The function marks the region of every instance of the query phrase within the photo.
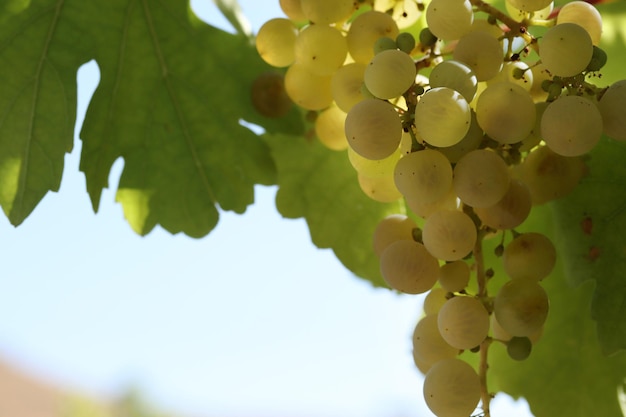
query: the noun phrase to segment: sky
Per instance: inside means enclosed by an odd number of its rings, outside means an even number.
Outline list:
[[[345,269],[330,250],[319,250],[313,245],[304,220],[283,220],[274,207],[275,187],[256,187],[256,202],[243,216],[223,211],[217,228],[202,240],[180,235],[172,236],[158,227],[144,238],[135,234],[124,220],[121,207],[114,202],[114,191],[124,162],[115,162],[110,179],[111,189],[104,190],[98,214],[93,213],[85,188],[84,176],[79,171],[80,140],[76,139],[73,152],[67,156],[61,191],[48,194],[24,224],[15,229],[4,216],[0,216],[0,254],[4,268],[0,276],[0,356],[52,382],[94,394],[113,397],[130,387],[138,387],[155,405],[196,416],[254,417],[431,417],[422,399],[422,378],[412,363],[410,336],[421,313],[422,296],[404,296],[374,288]],[[79,69],[79,84],[77,136],[90,97],[99,79],[97,66],[92,62]],[[255,31],[269,18],[281,16],[277,1],[240,1]],[[524,402],[514,403],[502,394],[493,402],[494,415],[530,415]],[[228,30],[229,26],[211,2],[197,0],[191,3],[201,18]]]

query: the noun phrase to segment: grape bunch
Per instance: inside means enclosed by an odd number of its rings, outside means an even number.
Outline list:
[[[487,386],[487,350],[492,343],[502,343],[513,361],[525,360],[540,338],[549,312],[549,299],[541,284],[552,272],[558,255],[552,241],[542,233],[517,231],[534,207],[568,195],[586,174],[585,157],[605,134],[610,140],[626,141],[626,79],[607,86],[598,86],[607,55],[599,46],[603,20],[594,5],[574,0],[555,10],[552,0],[505,0],[505,11],[479,0],[280,0],[285,17],[267,21],[258,32],[256,44],[260,56],[274,67],[285,68],[284,89],[289,99],[313,115],[316,136],[329,149],[346,152],[364,194],[381,203],[403,199],[408,210],[382,219],[374,231],[373,244],[383,278],[390,288],[406,294],[425,294],[423,315],[413,333],[413,355],[417,368],[425,374],[423,393],[427,406],[439,417],[469,417],[481,401],[482,415],[489,416],[490,393]],[[483,240],[500,239],[495,252],[508,279],[498,288],[487,288],[495,272],[484,262]],[[481,356],[477,370],[459,357],[466,350]]]

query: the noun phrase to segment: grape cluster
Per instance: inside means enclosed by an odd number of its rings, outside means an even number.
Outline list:
[[[374,253],[379,257],[381,274],[389,287],[406,294],[428,293],[424,301],[425,316],[415,325],[412,352],[417,366],[425,374],[424,399],[436,416],[468,417],[482,400],[483,415],[489,415],[490,395],[486,386],[486,352],[492,342],[503,343],[512,360],[525,360],[540,337],[549,311],[548,296],[540,284],[554,269],[557,253],[550,239],[537,232],[517,233],[533,207],[568,195],[586,173],[585,157],[605,134],[613,140],[626,141],[626,79],[603,88],[596,85],[608,57],[598,46],[602,31],[601,14],[589,3],[574,0],[554,11],[552,0],[506,0],[506,13],[480,0],[280,0],[286,18],[271,19],[259,31],[256,42],[260,56],[272,66],[287,67],[283,87],[293,103],[315,114],[315,130],[321,142],[330,149],[344,151],[358,175],[358,181],[365,194],[380,202],[406,201],[407,212],[392,215],[379,222],[373,237]],[[492,295],[487,288],[494,271],[483,262],[482,243],[485,238],[501,239],[495,251],[509,280]],[[481,362],[478,371],[458,357],[462,351],[480,352]]]

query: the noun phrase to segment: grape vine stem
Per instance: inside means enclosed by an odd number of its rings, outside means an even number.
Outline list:
[[[490,417],[490,402],[492,397],[487,388],[488,354],[488,350],[491,343],[492,339],[488,337],[480,345],[479,375],[481,390],[481,400],[484,417]],[[474,248],[473,253],[476,269],[476,273],[478,288],[478,298],[484,303],[488,296],[487,291],[487,278],[485,272],[483,250],[483,241],[486,231],[480,230]]]

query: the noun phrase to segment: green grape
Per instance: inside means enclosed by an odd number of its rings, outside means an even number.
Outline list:
[[[476,119],[476,115],[473,110],[471,113],[471,121],[469,130],[460,142],[448,147],[439,148],[439,151],[446,156],[451,163],[457,163],[462,156],[473,150],[477,149],[480,145],[484,137],[484,133],[478,124]]]
[[[394,49],[379,52],[366,67],[364,75],[364,82],[369,91],[375,96],[382,99],[389,99],[397,97],[401,95],[415,82],[416,72],[416,68],[412,59],[409,55],[402,51]]]
[[[358,182],[361,189],[368,197],[375,201],[386,203],[394,202],[402,198],[402,194],[397,189],[393,180],[393,175],[371,178],[359,173],[357,176]]]
[[[352,149],[362,156],[369,159],[384,159],[394,153],[400,144],[402,133],[401,121],[394,107],[387,102],[375,99],[366,99],[353,106],[346,116],[345,131],[348,142]]]
[[[593,46],[591,38],[588,32],[576,23],[563,23],[550,28],[539,41],[539,56],[546,69],[553,75],[561,77],[569,77],[574,76],[582,72],[588,65],[592,57],[593,51]]]
[[[521,166],[520,171],[520,178],[528,187],[531,194],[533,205],[537,205],[561,198],[573,191],[587,171],[586,165],[581,157],[566,157],[556,154],[546,146],[541,146],[532,150],[527,156]]]
[[[558,13],[556,22],[557,24],[568,23],[574,23],[584,28],[590,36],[594,45],[599,45],[600,43],[602,31],[602,17],[598,10],[590,3],[583,1],[572,1],[563,5]]]
[[[541,121],[541,136],[549,148],[558,154],[569,157],[582,155],[588,153],[599,141],[602,135],[603,123],[600,111],[596,105],[588,99],[578,96],[562,96],[549,104],[543,113]]]
[[[458,161],[453,171],[453,186],[457,195],[462,202],[473,207],[488,207],[494,205],[503,198],[509,188],[510,180],[510,173],[504,160],[497,154],[489,150],[484,149],[480,149],[469,152]]]
[[[472,101],[477,90],[477,80],[475,75],[468,66],[460,62],[452,60],[442,62],[433,68],[429,77],[430,87],[447,87],[457,91],[465,98],[468,103]]]
[[[497,83],[489,85],[479,96],[476,105],[476,113],[478,123],[488,136],[497,141],[504,144],[513,144],[521,141],[529,135],[535,125],[536,115],[536,110],[534,102],[528,91],[516,84],[506,81],[502,81]]]
[[[431,89],[424,93],[417,105],[415,111],[415,123],[416,129],[422,139],[431,145],[439,147],[445,147],[454,145],[461,141],[467,133],[469,129],[471,121],[471,111],[468,103],[463,96],[453,89],[445,87],[439,87]]]
[[[353,0],[301,0],[301,4],[302,10],[307,19],[319,25],[326,25],[346,20],[352,13],[355,9]]]
[[[528,232],[518,236],[509,243],[505,248],[503,255],[503,263],[504,269],[508,276],[513,279],[526,279],[536,281],[542,280],[550,274],[556,263],[556,250],[549,238],[542,234],[533,232]]]
[[[465,261],[459,260],[444,264],[440,268],[439,283],[447,292],[459,292],[466,288],[470,279],[470,267]]]
[[[471,366],[460,359],[452,358],[438,361],[426,373],[423,386],[423,393],[427,406],[438,417],[465,417],[470,416],[478,404],[481,394],[481,388],[479,376]]]
[[[432,47],[437,41],[438,40],[436,36],[432,33],[428,27],[421,29],[419,36],[420,44],[424,47]]]
[[[319,113],[315,121],[315,131],[317,136],[324,146],[332,150],[336,150],[338,151],[346,149],[348,146],[347,140],[345,136],[344,125],[347,114],[337,107],[336,106],[332,106]]]
[[[473,13],[472,6],[469,0],[432,0],[429,4],[426,10],[426,22],[431,32],[438,38],[444,40],[455,40],[460,38],[471,30],[471,26],[473,21]]]
[[[447,194],[452,184],[452,168],[447,158],[437,150],[425,149],[408,154],[401,158],[396,165],[394,172],[394,180],[399,191],[408,198],[416,199],[425,203],[432,203],[441,199]]]
[[[309,25],[297,36],[295,44],[295,54],[296,62],[315,74],[324,76],[333,74],[337,69],[341,67],[347,55],[347,43],[344,37],[339,30],[331,26],[319,25]]]
[[[602,117],[603,125],[603,132],[609,137],[616,140],[626,141],[626,119],[624,116],[624,108],[626,108],[626,80],[620,80],[609,86],[602,96],[599,102],[598,107]]]
[[[292,101],[302,108],[309,110],[320,110],[326,108],[332,103],[331,82],[331,77],[317,75],[311,72],[299,64],[294,64],[290,66],[285,75],[285,89]]]
[[[397,49],[397,47],[396,43],[393,39],[386,37],[380,37],[375,43],[373,49],[374,47],[374,53],[375,55],[383,51],[388,50],[393,50]]]
[[[407,32],[401,32],[397,37],[395,42],[398,48],[405,53],[410,54],[416,46],[416,42],[415,38],[411,33]]]
[[[547,295],[544,289],[534,280],[522,279],[514,279],[504,284],[498,292],[494,300],[494,313],[498,322],[504,330],[514,336],[529,336],[538,331],[543,325],[547,317],[549,308],[549,304]]]
[[[424,313],[427,315],[437,315],[441,308],[448,300],[447,295],[449,293],[442,288],[432,288],[428,293],[424,299],[423,306]]]
[[[552,0],[506,0],[509,4],[517,9],[524,11],[529,12],[539,11],[549,6],[552,2]]]
[[[485,207],[477,207],[473,209],[483,224],[497,230],[512,229],[522,224],[530,214],[532,203],[530,192],[525,184],[516,179],[512,179],[507,191],[501,200],[493,206]]]
[[[262,59],[267,63],[275,67],[286,67],[292,64],[295,60],[295,48],[297,33],[296,27],[289,19],[279,18],[275,18],[264,23],[259,30],[255,41],[257,51]]]
[[[593,47],[593,52],[592,57],[585,71],[595,72],[600,70],[607,63],[608,57],[605,51],[595,45]]]
[[[304,21],[307,19],[302,9],[301,0],[279,0],[280,7],[287,17],[293,21],[297,22]]]
[[[415,327],[412,338],[413,351],[414,355],[420,358],[427,366],[431,366],[441,360],[454,358],[458,355],[459,349],[450,346],[442,337],[439,331],[437,322],[438,320],[436,314],[424,316]]]
[[[388,37],[394,40],[399,33],[398,26],[391,16],[385,13],[372,10],[358,15],[351,24],[346,38],[350,55],[357,62],[364,64],[368,64],[374,56],[373,46],[378,39],[382,37]]]
[[[357,103],[365,98],[361,92],[361,88],[363,85],[363,81],[365,69],[365,65],[358,63],[351,63],[341,67],[333,74],[331,82],[331,89],[333,98],[339,108],[347,113]]]
[[[470,217],[462,211],[454,210],[441,210],[435,212],[428,217],[424,223],[422,236],[424,245],[429,252],[434,256],[439,259],[447,261],[453,261],[461,259],[469,254],[473,249],[476,242],[477,236],[476,226]]]
[[[393,214],[386,217],[378,223],[373,235],[373,248],[376,256],[380,257],[385,248],[397,240],[413,240],[413,230],[417,228],[416,223],[410,218],[405,215],[399,214]]]
[[[393,289],[410,294],[418,294],[423,293],[431,289],[437,280],[439,269],[438,261],[425,249],[423,245],[414,241],[404,240],[398,240],[385,248],[380,257],[380,271],[386,283]]]
[[[472,31],[460,38],[453,52],[453,59],[463,63],[469,67],[476,76],[478,81],[486,81],[496,76],[501,69],[504,58],[504,52],[502,46],[498,40],[486,32],[480,31]]]
[[[532,344],[531,340],[527,337],[512,337],[507,344],[507,353],[512,360],[522,361],[528,358],[531,352],[532,348]]]
[[[466,296],[455,296],[447,301],[440,309],[438,315],[438,328],[443,338],[447,343],[456,348],[468,350],[480,345],[487,336],[489,331],[490,323],[489,314],[481,302],[477,298]]]

